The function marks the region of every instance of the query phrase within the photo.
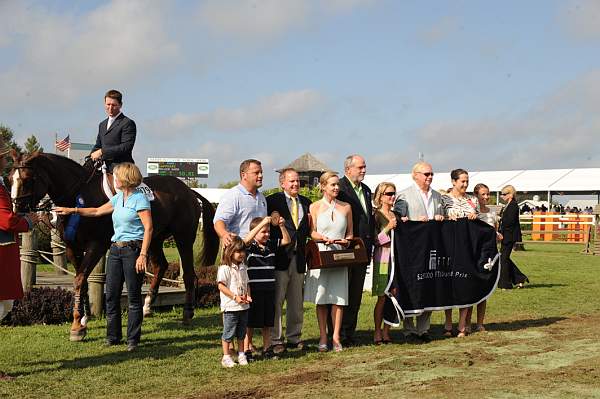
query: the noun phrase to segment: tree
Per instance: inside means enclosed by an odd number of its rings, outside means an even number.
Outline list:
[[[35,135],[32,135],[26,140],[25,145],[25,154],[31,154],[37,151],[42,152],[43,152],[43,148],[40,144],[38,140]]]
[[[10,127],[0,124],[0,136],[4,142],[17,151],[18,155],[22,153],[22,150],[13,139],[14,135],[13,131]],[[13,164],[12,158],[9,157],[6,169],[1,171],[0,170],[0,175],[5,179]]]
[[[238,181],[234,180],[235,181],[231,181],[224,183],[222,183],[218,185],[218,188],[224,188],[226,189],[234,187],[238,184]]]

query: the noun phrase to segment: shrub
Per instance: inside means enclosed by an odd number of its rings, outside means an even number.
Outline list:
[[[34,288],[20,300],[15,301],[13,309],[8,316],[4,319],[3,324],[14,326],[23,326],[35,324],[61,324],[67,322],[72,321],[72,313],[73,293],[64,289],[43,287],[44,288]]]
[[[220,299],[219,291],[215,279],[210,280],[202,279],[198,279],[196,289],[196,307],[203,308],[207,308],[217,306],[219,305]]]

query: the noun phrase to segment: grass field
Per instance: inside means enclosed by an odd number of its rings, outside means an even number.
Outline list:
[[[0,397],[141,397],[230,398],[272,397],[301,398],[324,397],[378,397],[439,398],[443,397],[552,398],[585,398],[600,397],[600,343],[597,330],[600,323],[600,257],[580,254],[581,246],[528,244],[527,251],[515,253],[514,260],[531,279],[531,284],[521,290],[497,291],[488,302],[487,331],[462,338],[442,338],[442,312],[434,313],[432,320],[433,343],[419,345],[404,343],[399,330],[393,330],[396,345],[371,346],[373,299],[365,292],[360,315],[359,337],[363,345],[337,354],[293,351],[280,360],[255,362],[248,367],[223,370],[220,366],[220,317],[217,309],[198,311],[191,327],[180,325],[181,309],[161,313],[144,321],[143,341],[137,352],[127,354],[124,347],[103,347],[105,320],[91,320],[88,338],[82,343],[68,342],[68,325],[0,328],[0,370],[15,376],[13,380],[0,382]],[[316,346],[317,328],[313,307],[306,304],[305,339]]]

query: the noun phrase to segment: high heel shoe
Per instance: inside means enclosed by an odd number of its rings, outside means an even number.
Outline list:
[[[334,341],[333,346],[333,351],[336,352],[342,352],[343,350],[343,348],[341,344],[339,343],[335,343]]]
[[[318,346],[318,352],[323,353],[328,352],[328,346],[325,342],[325,344],[319,343]]]

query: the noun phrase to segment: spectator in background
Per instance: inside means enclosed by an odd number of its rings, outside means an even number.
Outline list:
[[[507,203],[502,211],[501,215],[499,231],[502,236],[501,245],[501,254],[500,263],[501,261],[500,277],[498,283],[498,287],[502,289],[512,289],[515,284],[518,288],[522,288],[525,282],[529,282],[527,276],[523,274],[510,258],[511,253],[515,243],[522,241],[522,237],[515,189],[512,185],[506,185],[501,191],[501,198]]]

